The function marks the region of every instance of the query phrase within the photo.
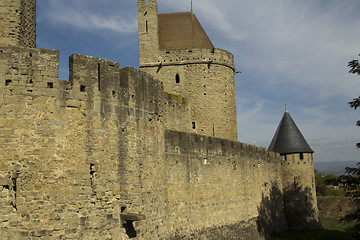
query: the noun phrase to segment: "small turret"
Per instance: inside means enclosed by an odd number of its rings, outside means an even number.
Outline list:
[[[288,226],[291,229],[316,229],[321,227],[318,214],[316,194],[315,181],[313,162],[313,151],[308,144],[288,112],[286,110],[268,149],[270,151],[278,153],[283,156],[282,170],[284,201],[285,212]]]

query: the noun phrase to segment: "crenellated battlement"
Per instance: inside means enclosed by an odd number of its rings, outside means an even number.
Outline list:
[[[205,156],[215,156],[222,157],[239,158],[246,161],[250,159],[255,160],[259,162],[259,165],[263,161],[269,162],[273,162],[279,164],[282,162],[282,157],[277,153],[272,152],[268,152],[265,148],[234,141],[218,138],[209,137],[195,134],[182,132],[168,130],[165,132],[166,148],[166,152],[171,153],[185,154]]]
[[[153,7],[157,7],[157,3],[156,0],[138,0],[138,7],[142,8],[149,7],[149,8]]]
[[[158,111],[159,105],[163,98],[163,95],[157,95],[149,94],[150,89],[146,89],[147,95],[139,95],[141,86],[140,82],[134,86],[136,76],[142,79],[153,79],[150,75],[130,67],[119,69],[119,63],[95,57],[76,54],[70,55],[69,64],[69,81],[62,80],[58,78],[59,65],[59,51],[55,50],[22,48],[23,47],[0,47],[0,59],[3,65],[0,71],[0,77],[5,80],[0,82],[0,93],[4,96],[2,99],[2,104],[6,105],[14,103],[15,99],[22,99],[27,96],[31,98],[31,102],[40,97],[53,98],[57,103],[57,107],[77,108],[85,110],[90,106],[94,107],[94,110],[104,113],[105,115],[113,113],[114,105],[127,105],[137,108],[143,108],[149,111]],[[160,92],[163,93],[162,83],[153,80],[154,94],[161,88]],[[105,110],[104,105],[108,105]]]

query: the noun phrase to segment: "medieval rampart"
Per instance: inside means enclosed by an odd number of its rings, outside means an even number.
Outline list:
[[[288,154],[285,159],[262,148],[237,142],[236,111],[234,81],[234,62],[232,54],[220,49],[190,49],[163,51],[158,49],[157,10],[156,0],[139,1],[140,66],[143,71],[128,67],[120,69],[118,63],[94,57],[75,54],[70,56],[69,81],[58,79],[59,51],[33,48],[36,38],[35,10],[36,0],[0,1],[3,11],[0,16],[3,20],[0,40],[0,239],[117,239],[263,239],[269,233],[297,227],[314,228],[318,223],[313,178],[312,154]]]
[[[87,239],[128,239],[136,236],[140,239],[167,239],[181,237],[188,237],[216,239],[229,236],[261,238],[269,226],[277,226],[279,231],[286,228],[282,202],[278,200],[282,193],[281,157],[261,148],[227,140],[168,130],[164,128],[165,108],[164,104],[176,101],[178,105],[186,104],[186,100],[169,95],[164,97],[162,84],[146,74],[132,68],[119,69],[117,63],[97,58],[73,54],[70,59],[70,81],[58,80],[58,51],[15,47],[2,47],[0,51],[1,96],[0,101],[0,135],[1,149],[0,171],[1,233],[2,239],[42,238]]]
[[[70,82],[57,79],[58,51],[40,50],[12,47],[0,48],[1,75],[0,122],[1,159],[0,163],[1,195],[1,230],[0,235],[2,239],[46,238],[105,239],[127,239],[126,229],[132,234],[133,223],[123,226],[129,218],[126,214],[143,214],[149,218],[148,222],[140,228],[145,233],[154,232],[155,228],[163,224],[166,198],[166,180],[162,166],[163,152],[163,130],[160,102],[163,98],[163,89],[161,83],[135,69],[127,68],[120,70],[115,63],[91,57],[76,55],[71,56]],[[160,229],[155,233],[163,236],[167,231]],[[153,236],[147,239],[156,239],[159,235]]]
[[[273,231],[287,229],[281,198],[282,193],[281,158],[277,155],[268,152],[264,149],[254,146],[222,139],[213,138],[187,133],[165,130],[166,164],[168,168],[168,182],[169,220],[172,224],[171,232],[179,237],[193,235],[200,239],[231,239],[260,239],[265,232],[269,232],[269,228]]]

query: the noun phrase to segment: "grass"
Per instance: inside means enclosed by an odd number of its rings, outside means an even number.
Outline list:
[[[301,231],[289,231],[282,233],[276,233],[272,235],[273,236],[266,239],[269,240],[340,240],[338,239],[345,240],[354,240],[353,234],[345,230],[350,227],[354,225],[351,223],[340,223],[335,220],[321,220],[323,228],[321,230]]]

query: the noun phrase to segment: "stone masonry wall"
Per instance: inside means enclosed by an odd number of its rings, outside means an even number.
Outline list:
[[[185,125],[190,125],[197,134],[223,138],[237,141],[236,105],[235,100],[234,74],[233,70],[227,67],[210,63],[208,64],[198,64],[172,65],[160,68],[156,67],[152,67],[140,68],[147,72],[164,83],[164,87],[165,91],[174,94],[187,98],[190,103],[191,109],[191,121]],[[166,121],[174,121],[174,119],[170,119]]]
[[[169,218],[172,239],[261,239],[272,231],[278,231],[286,229],[286,225],[282,202],[281,160],[277,155],[267,152],[261,148],[241,143],[226,140],[167,130],[165,134],[167,171],[168,177]]]
[[[12,47],[2,47],[0,51],[0,145],[0,204],[0,239],[126,239],[135,235],[148,239],[157,239],[160,235],[167,234],[165,209],[166,197],[166,180],[163,169],[164,142],[163,135],[162,113],[159,106],[163,98],[163,89],[161,84],[145,74],[130,68],[119,70],[116,63],[86,56],[72,55],[70,66],[70,82],[58,79],[58,51],[41,50]],[[138,219],[146,222],[133,222]]]
[[[19,32],[20,33],[19,38],[19,45],[23,47],[36,48],[36,0],[22,0],[21,3],[21,10]]]
[[[167,117],[164,117],[164,122],[165,128],[171,130],[175,130],[185,132],[195,133],[195,129],[192,129],[191,122],[191,107],[187,99],[182,97],[178,95],[170,94],[165,92],[164,115]]]
[[[5,1],[0,1],[0,22],[1,26],[0,31],[0,46],[20,46],[25,47],[36,48],[36,0],[9,0]]]
[[[285,212],[286,214],[288,226],[291,229],[317,229],[321,227],[320,225],[316,194],[315,181],[313,162],[313,158],[311,153],[302,153],[303,157],[302,160],[300,154],[287,154],[286,159],[282,164],[284,195]]]
[[[0,20],[1,24],[0,33],[0,47],[3,46],[18,46],[19,27],[21,10],[20,9],[20,0],[16,0],[12,1],[0,1]]]
[[[139,58],[140,64],[144,62],[148,62],[148,59],[154,59],[158,54],[159,47],[158,36],[158,24],[157,5],[156,0],[137,0],[138,8],[138,22],[139,44]]]
[[[129,67],[121,69],[117,63],[93,57],[74,54],[70,58],[70,82],[58,79],[58,51],[17,47],[0,47],[0,238],[5,239],[160,239],[262,239],[272,232],[287,229],[286,214],[292,216],[290,205],[284,206],[283,197],[287,192],[293,178],[289,174],[308,186],[310,178],[297,178],[303,175],[309,176],[313,160],[305,155],[306,164],[291,158],[284,162],[281,157],[262,148],[224,139],[164,129],[174,123],[166,123],[163,116],[173,108],[178,116],[182,114],[186,117],[188,103],[184,98],[164,93],[163,84],[144,72]],[[303,206],[311,215],[306,215],[311,221],[314,199],[304,198],[312,203]],[[293,198],[297,204],[304,204],[303,199]],[[181,119],[176,124],[183,124]]]

